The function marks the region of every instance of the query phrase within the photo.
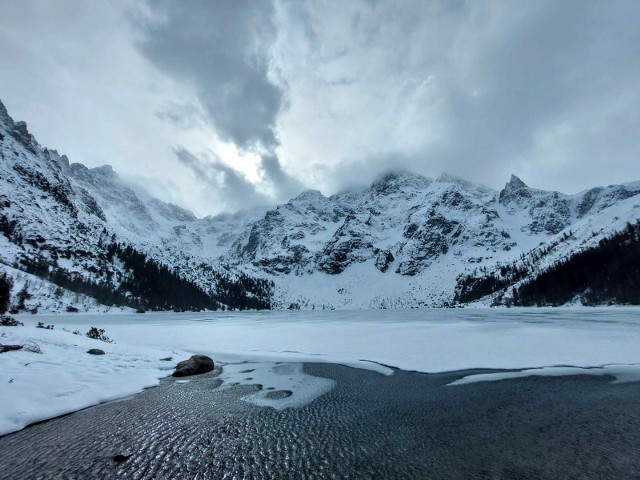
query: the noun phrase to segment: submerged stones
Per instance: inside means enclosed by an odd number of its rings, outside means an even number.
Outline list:
[[[131,454],[127,455],[123,454],[118,454],[113,457],[112,457],[114,462],[119,463],[125,462],[127,460],[132,456]]]
[[[105,351],[101,349],[93,348],[89,350],[88,349],[87,353],[93,355],[104,355],[105,353]]]
[[[187,360],[179,362],[176,366],[176,371],[171,375],[175,377],[182,377],[206,373],[214,369],[214,362],[210,357],[203,355],[194,355]]]

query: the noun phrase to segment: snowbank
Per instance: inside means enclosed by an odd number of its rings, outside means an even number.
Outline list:
[[[33,342],[39,346],[42,353],[34,353],[24,350],[13,351],[0,354],[0,435],[18,430],[29,424],[82,409],[103,402],[125,397],[158,384],[159,379],[172,373],[167,370],[174,366],[174,362],[159,361],[164,357],[177,355],[169,351],[146,347],[138,347],[123,343],[107,343],[87,338],[84,334],[89,328],[81,328],[82,336],[60,330],[58,325],[54,330],[41,329],[29,325],[22,327],[0,327],[0,344],[22,344]],[[105,355],[96,356],[85,353],[91,348],[99,348],[105,351]]]

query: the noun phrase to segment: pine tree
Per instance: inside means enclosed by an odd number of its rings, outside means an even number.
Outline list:
[[[13,283],[10,277],[4,272],[0,277],[0,314],[4,314],[9,308],[10,302],[10,296]]]

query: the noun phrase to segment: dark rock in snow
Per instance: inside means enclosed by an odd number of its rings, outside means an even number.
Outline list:
[[[9,351],[15,350],[19,350],[23,348],[23,345],[4,345],[0,344],[0,353],[3,353]]]
[[[93,355],[104,355],[105,353],[106,352],[100,349],[93,348],[89,350],[88,349],[87,353]]]
[[[377,269],[384,273],[388,268],[390,264],[394,261],[394,256],[388,250],[384,250],[379,252],[376,256],[375,261],[375,265]]]
[[[210,357],[203,355],[194,355],[187,360],[182,361],[177,364],[175,372],[173,374],[174,377],[182,377],[206,373],[214,369],[214,362]]]

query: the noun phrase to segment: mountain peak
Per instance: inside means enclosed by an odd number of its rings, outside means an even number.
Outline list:
[[[106,164],[99,167],[97,167],[90,169],[93,173],[101,176],[107,178],[114,179],[119,178],[118,174],[116,173],[111,165]]]
[[[301,193],[297,196],[292,199],[291,198],[291,202],[304,202],[320,200],[326,200],[326,198],[319,190],[309,189],[311,190],[306,190]]]
[[[513,174],[512,174],[510,179],[509,182],[505,185],[505,189],[509,189],[513,190],[522,188],[526,188],[528,187],[520,178]]]
[[[403,185],[419,188],[426,188],[432,181],[421,175],[403,169],[399,169],[386,172],[377,178],[372,185],[371,189],[376,192],[386,194],[397,192]]]
[[[499,197],[499,202],[505,204],[510,202],[515,199],[524,197],[527,198],[530,196],[530,191],[527,186],[520,178],[513,174],[512,173],[510,180],[505,185],[504,189],[500,192]]]
[[[10,117],[6,108],[0,99],[0,120],[6,121],[7,118],[11,118]]]
[[[443,183],[458,183],[467,182],[467,181],[459,177],[449,174],[445,172],[446,173],[443,173],[437,177],[436,182]]]

